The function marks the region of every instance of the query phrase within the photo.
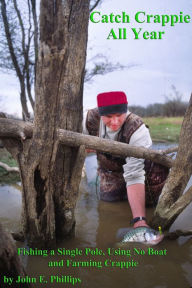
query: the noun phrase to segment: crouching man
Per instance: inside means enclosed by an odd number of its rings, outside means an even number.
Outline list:
[[[128,157],[125,159],[111,155],[107,153],[97,152],[98,167],[98,171],[100,178],[100,199],[104,201],[120,201],[128,198],[133,217],[131,221],[134,228],[142,226],[148,226],[146,219],[145,204],[149,205],[156,204],[161,191],[169,171],[168,168],[162,166],[143,159],[137,159],[133,157]],[[98,107],[94,109],[89,110],[86,116],[84,126],[84,132],[94,136],[117,141],[140,147],[151,148],[152,142],[148,128],[145,125],[140,117],[128,111],[128,101],[125,93],[120,91],[100,93],[97,97],[97,101]]]

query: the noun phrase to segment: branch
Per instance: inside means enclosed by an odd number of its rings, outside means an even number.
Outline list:
[[[12,37],[10,24],[8,18],[8,14],[6,6],[6,1],[4,0],[0,0],[1,6],[1,12],[7,43],[9,50],[9,51],[14,68],[16,72],[17,77],[19,78],[21,92],[20,90],[20,97],[23,113],[24,114],[25,114],[27,118],[30,118],[30,115],[28,111],[26,98],[25,87],[25,76],[24,78],[25,72],[25,67],[21,67],[23,66],[18,63],[20,63],[20,59],[16,52],[17,48],[14,47],[13,37]],[[22,44],[21,52],[25,55],[25,33],[23,36],[24,30],[24,28],[21,15],[20,16],[20,12],[17,7],[17,3],[16,0],[14,0],[14,5],[17,16],[19,20],[19,25],[21,26]]]
[[[100,151],[124,157],[132,157],[139,158],[148,159],[152,161],[163,165],[168,167],[172,167],[174,162],[171,158],[161,154],[161,152],[141,147],[132,146],[128,144],[110,140],[88,135],[84,135],[80,133],[75,132],[61,129],[58,129],[58,137],[61,143],[72,147],[84,145],[86,148]],[[33,124],[29,122],[25,122],[18,120],[0,118],[0,138],[15,138],[24,140],[27,138],[31,138],[33,134]]]
[[[171,147],[165,150],[160,150],[160,151],[163,155],[168,154],[175,152],[179,151],[178,150],[178,146],[174,146],[176,147]]]
[[[32,108],[34,112],[34,108],[35,104],[32,96],[31,89],[31,73],[30,66],[31,64],[31,68],[34,69],[33,66],[30,62],[30,55],[29,55],[31,43],[32,38],[31,31],[32,26],[31,21],[31,10],[30,1],[28,0],[28,14],[29,18],[28,20],[29,24],[28,33],[28,39],[26,47],[25,60],[26,77],[26,81],[28,97],[32,107]]]
[[[134,64],[123,65],[119,63],[112,63],[107,60],[106,57],[102,57],[105,58],[105,61],[99,62],[94,63],[94,67],[88,70],[85,70],[85,76],[84,81],[86,82],[90,82],[95,76],[100,75],[104,75],[108,73],[110,73],[116,71],[120,71],[124,69],[129,69],[136,66],[136,64],[132,63]],[[101,57],[100,55],[99,57]]]
[[[34,26],[34,44],[35,60],[35,66],[34,70],[35,70],[34,72],[35,76],[35,83],[36,81],[36,69],[38,56],[38,33],[39,35],[38,26],[37,16],[36,9],[36,0],[29,0],[31,1],[32,11]]]
[[[32,136],[33,131],[33,127],[32,123],[19,120],[8,119],[4,118],[0,118],[0,138],[13,138],[25,140],[27,138],[31,138]]]
[[[176,202],[170,207],[169,218],[173,218],[176,219],[179,214],[180,216],[180,214],[192,201],[192,185]]]
[[[9,49],[9,50],[13,64],[15,68],[16,73],[18,77],[21,81],[22,78],[22,75],[18,60],[16,56],[15,50],[13,46],[13,42],[11,36],[10,27],[7,15],[6,5],[5,0],[0,0],[1,6],[1,11],[3,22],[5,33]]]
[[[97,0],[94,5],[90,8],[89,12],[92,12],[98,5],[102,0]]]
[[[4,168],[7,172],[15,172],[19,173],[19,168],[17,167],[11,167],[6,164],[7,163],[0,162],[0,167]]]
[[[98,137],[95,136],[85,135],[75,132],[65,130],[61,129],[58,129],[58,137],[61,143],[71,146],[76,146],[85,145],[86,148],[100,151],[120,156],[125,157],[131,157],[147,159],[163,165],[169,167],[169,168],[173,166],[173,160],[157,151],[141,147],[132,146],[128,144],[106,139],[102,139]]]
[[[152,220],[151,219],[150,224],[153,228],[157,228],[159,226],[160,226],[164,229],[168,229],[171,225],[187,206],[191,203],[192,199],[192,185],[187,191],[187,192],[182,195],[173,205],[166,207],[164,206],[157,210],[154,212],[154,216]],[[167,192],[168,197],[170,193],[171,192],[173,192],[169,189]],[[165,199],[166,203],[169,203],[169,198]],[[161,195],[159,203],[161,203]],[[157,205],[158,208],[160,204]]]
[[[20,28],[22,37],[22,44],[23,54],[25,58],[26,49],[25,51],[25,31],[22,18],[21,15],[19,8],[18,10],[17,1],[15,0],[13,0],[14,6],[16,13],[16,14],[18,18]]]
[[[192,230],[187,231],[179,230],[175,230],[177,231],[169,232],[168,232],[164,234],[164,238],[165,238],[169,239],[174,240],[180,237],[181,236],[191,236],[192,234]]]

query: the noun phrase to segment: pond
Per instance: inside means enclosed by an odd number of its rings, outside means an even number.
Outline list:
[[[76,226],[75,237],[58,244],[57,248],[51,257],[49,252],[43,256],[21,256],[30,279],[34,281],[33,287],[90,287],[95,288],[103,287],[120,288],[129,287],[133,288],[146,287],[162,288],[169,287],[177,287],[188,288],[192,286],[192,246],[191,237],[181,237],[177,240],[164,240],[157,246],[150,246],[153,250],[148,250],[149,247],[139,244],[129,244],[125,246],[121,246],[117,245],[117,234],[120,228],[129,227],[129,222],[131,218],[131,212],[127,202],[122,202],[110,203],[98,201],[96,182],[96,172],[97,164],[95,154],[86,158],[86,164],[87,180],[83,179],[80,186],[80,194],[77,205],[76,212]],[[21,195],[19,185],[11,186],[0,186],[0,221],[10,230],[15,231],[19,229],[19,222],[21,207]],[[184,211],[175,221],[170,230],[183,229],[192,229],[192,203]],[[147,209],[147,218],[152,218],[153,209]],[[17,243],[18,248],[28,248],[22,243]],[[45,277],[40,280],[46,282],[39,283],[39,276]],[[150,255],[158,252],[164,255]],[[70,252],[72,255],[64,255]],[[49,267],[55,265],[59,267]]]

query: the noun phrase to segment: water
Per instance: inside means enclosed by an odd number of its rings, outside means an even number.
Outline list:
[[[117,240],[116,235],[119,229],[123,227],[128,227],[131,216],[131,212],[127,202],[110,203],[99,201],[96,189],[95,180],[95,176],[97,164],[95,155],[86,158],[87,176],[87,181],[82,180],[80,188],[80,194],[77,205],[76,212],[76,232],[74,238],[58,244],[58,248],[71,250],[77,248],[82,251],[83,255],[73,257],[61,255],[57,255],[57,250],[55,250],[56,256],[34,256],[24,257],[23,259],[28,275],[32,277],[37,277],[37,283],[33,284],[33,287],[89,287],[96,288],[101,287],[120,288],[129,287],[133,288],[146,287],[160,288],[171,287],[177,287],[188,288],[192,286],[192,252],[191,237],[181,237],[177,240],[163,240],[158,246],[152,247],[161,251],[166,251],[166,255],[148,255],[148,247],[141,244],[129,244],[122,247],[116,246]],[[19,230],[19,225],[21,206],[21,194],[18,187],[8,186],[1,186],[0,191],[0,221],[10,230]],[[192,205],[190,205],[180,215],[172,226],[170,230],[181,229],[192,229]],[[117,266],[111,267],[112,261],[117,264],[120,263],[131,263],[132,260],[139,263],[137,267],[121,268]],[[65,262],[67,258],[69,261],[69,267],[64,266],[58,267],[49,267],[51,261],[56,261],[60,264],[62,259]],[[89,262],[89,266],[94,264],[98,266],[95,267],[72,267],[71,265],[79,261]],[[131,256],[121,255],[109,255],[109,249],[116,249],[111,251],[130,251]],[[50,284],[50,275],[54,276],[59,281],[80,281],[82,282],[73,285],[69,283],[57,283],[55,279]],[[38,283],[39,275],[44,276],[48,283],[42,284]],[[147,216],[149,220],[152,217],[153,209],[147,209]],[[135,248],[145,255],[134,255]],[[101,249],[105,255],[92,255],[100,251],[97,249]],[[88,247],[90,248],[88,255],[85,255]],[[17,242],[18,248],[24,245]]]
[[[21,187],[18,183],[14,185],[1,185],[0,188],[0,220],[4,225],[6,227],[10,230],[15,232],[16,231],[20,228],[20,223],[19,225],[20,217],[22,200],[21,199]]]

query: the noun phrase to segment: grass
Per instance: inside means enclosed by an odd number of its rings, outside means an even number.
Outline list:
[[[144,122],[149,126],[150,133],[153,140],[153,141],[162,142],[178,142],[182,123],[183,119],[183,117],[148,117],[144,118],[143,117]]]

